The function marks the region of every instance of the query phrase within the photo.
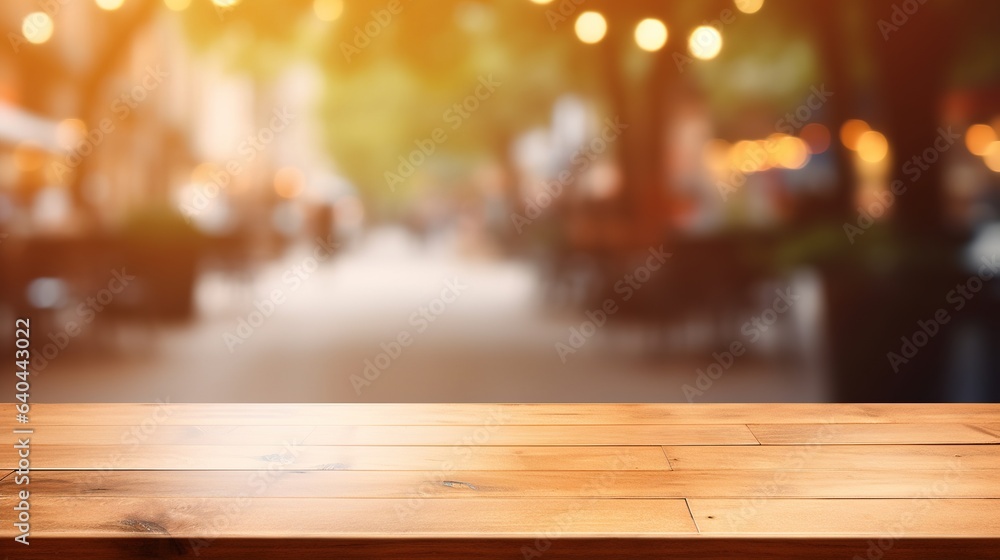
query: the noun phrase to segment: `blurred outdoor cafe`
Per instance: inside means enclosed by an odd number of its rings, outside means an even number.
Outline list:
[[[434,0],[21,0],[0,5],[7,46],[0,49],[0,330],[12,336],[15,318],[30,317],[34,347],[45,367],[35,387],[41,400],[343,401],[986,401],[1000,400],[1000,283],[992,281],[1000,266],[1000,4],[988,1],[848,0]],[[452,277],[471,286],[451,304],[444,288]]]

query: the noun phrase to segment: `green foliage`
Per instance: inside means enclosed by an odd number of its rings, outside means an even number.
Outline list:
[[[273,78],[282,65],[269,63],[282,60],[287,67],[289,55],[317,63],[325,77],[317,113],[323,122],[324,142],[334,164],[370,198],[390,197],[402,205],[423,180],[453,174],[454,166],[467,166],[485,159],[502,160],[514,134],[547,121],[554,100],[568,91],[601,98],[601,66],[594,63],[594,48],[584,48],[574,39],[571,21],[552,29],[543,7],[526,1],[482,2],[467,0],[439,0],[423,3],[401,0],[396,14],[389,14],[390,0],[346,1],[343,15],[334,22],[321,22],[314,16],[311,1],[272,2],[245,0],[219,18],[212,6],[202,3],[186,17],[191,41],[199,48],[224,52],[234,71],[253,73],[261,82]],[[393,194],[386,185],[385,172],[397,170],[400,158],[415,149],[414,141],[429,137],[436,127],[445,129],[448,140],[436,147],[435,154]],[[456,128],[444,121],[444,112],[474,93],[481,78],[491,77],[502,85]]]

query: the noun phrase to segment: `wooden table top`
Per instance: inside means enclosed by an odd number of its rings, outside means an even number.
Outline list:
[[[664,404],[34,404],[28,425],[15,423],[14,404],[0,404],[0,423],[10,442],[0,446],[0,553],[12,558],[65,558],[68,551],[86,550],[88,558],[594,558],[1000,558],[1000,405]],[[15,544],[18,491],[29,490],[30,545]],[[19,484],[17,438],[30,437],[30,484]]]

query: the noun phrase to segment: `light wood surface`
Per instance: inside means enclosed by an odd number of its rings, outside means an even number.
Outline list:
[[[45,497],[97,496],[104,497],[233,497],[248,493],[258,497],[291,498],[419,498],[550,497],[575,498],[579,497],[648,498],[722,497],[752,498],[764,494],[775,497],[828,498],[850,498],[860,496],[883,498],[921,498],[930,488],[936,498],[1000,498],[999,471],[981,470],[974,471],[944,470],[910,471],[905,478],[893,471],[823,470],[787,471],[776,477],[774,471],[707,470],[703,471],[475,471],[440,470],[435,472],[405,471],[299,471],[293,462],[282,469],[233,472],[225,471],[40,471],[32,479],[32,489]]]
[[[396,499],[262,498],[163,498],[39,497],[31,507],[36,509],[38,535],[99,537],[131,534],[188,539],[194,538],[219,539],[244,537],[271,538],[292,537],[331,538],[356,537],[390,538],[396,536],[423,538],[477,536],[534,537],[544,532],[595,537],[631,537],[697,533],[684,499],[589,500],[492,498],[447,501],[427,500],[413,506],[409,500]],[[10,510],[12,499],[0,499],[0,507]],[[0,532],[5,538],[13,536],[12,528],[5,528]]]
[[[959,424],[887,423],[885,424],[751,424],[750,428],[753,434],[762,445],[802,445],[814,443],[835,444],[952,444],[961,443],[976,444],[1000,442],[1000,438],[981,427]]]
[[[757,445],[757,441],[746,425],[678,425],[607,425],[519,426],[399,426],[393,425],[315,426],[152,425],[147,428],[99,425],[81,426],[49,426],[36,432],[35,439],[39,445],[64,445],[75,444],[98,445],[129,444],[140,445],[248,445],[257,443],[273,445],[325,445],[452,446],[457,445],[542,446],[699,445]]]
[[[1000,526],[1000,501],[988,499],[935,499],[760,499],[752,503],[740,500],[693,498],[689,500],[692,513],[702,534],[717,534],[771,536],[811,536],[880,537],[889,536],[923,538],[996,536]]]
[[[460,445],[456,446],[325,446],[304,445],[296,447],[295,470],[434,471],[444,469],[513,471],[528,470],[539,471],[549,469],[557,461],[561,470],[666,470],[669,465],[661,448],[657,446],[499,446]],[[252,470],[263,469],[280,460],[285,447],[280,445],[222,445],[207,453],[203,445],[39,445],[31,467],[40,470]],[[0,447],[0,464],[13,464],[17,450]]]
[[[11,444],[0,447],[0,554],[11,558],[66,558],[85,550],[87,558],[431,558],[437,559],[558,558],[991,558],[1000,548],[1000,405],[756,405],[580,404],[229,405],[159,404],[33,405],[30,425],[13,425],[13,405],[0,405],[0,429],[31,428],[31,485],[16,485],[17,455]],[[14,545],[13,498],[20,489],[31,490],[31,546]]]
[[[796,403],[775,405],[767,404],[668,404],[646,403],[596,404],[450,404],[227,404],[173,403],[168,401],[155,403],[76,404],[32,404],[32,425],[138,425],[151,420],[163,425],[258,425],[275,426],[298,425],[446,425],[479,426],[487,424],[520,425],[750,424],[855,423],[942,423],[993,424],[994,429],[1000,429],[997,407],[991,404],[964,404],[960,407],[919,404],[830,404]],[[0,424],[9,422],[15,417],[14,404],[0,402]]]
[[[794,445],[741,447],[733,446],[673,446],[663,448],[673,469],[750,471],[759,469],[777,471],[804,470],[886,470],[900,472],[915,470],[946,470],[959,463],[962,470],[989,469],[1000,469],[1000,445],[881,445],[876,448],[866,445],[818,445]]]

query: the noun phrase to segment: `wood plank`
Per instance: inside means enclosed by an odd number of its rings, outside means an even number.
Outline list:
[[[87,404],[31,404],[31,426],[66,425],[114,425],[133,426],[148,422],[166,425],[359,425],[576,425],[695,424],[774,424],[824,421],[838,423],[960,423],[981,424],[996,423],[1000,417],[1000,404],[817,404],[807,403],[753,404],[724,403],[720,404],[656,403],[594,404],[407,404],[364,404],[342,403],[312,404],[213,404],[168,402],[147,404],[115,403]],[[14,403],[0,404],[0,430],[13,428]]]
[[[32,499],[32,537],[98,537],[102,538],[168,536],[175,539],[266,538],[448,538],[492,536],[536,538],[551,532],[554,536],[641,537],[697,533],[684,499],[519,499],[515,498],[423,500],[414,514],[409,500],[393,499],[279,498],[174,498],[50,497],[40,495]],[[0,524],[0,538],[11,539],[16,533],[11,523]],[[13,500],[6,496],[0,499],[1,509],[10,511]]]
[[[745,425],[653,425],[619,426],[586,425],[576,426],[325,426],[248,426],[220,425],[192,426],[154,425],[146,427],[96,426],[56,426],[38,427],[32,437],[32,444],[47,445],[112,445],[121,443],[131,445],[255,445],[268,445],[298,442],[304,445],[385,445],[396,446],[419,445],[447,446],[478,445],[502,446],[687,445],[757,445],[757,441]]]
[[[874,538],[887,536],[932,538],[959,537],[1000,538],[1000,500],[982,499],[772,499],[752,501],[733,499],[694,498],[687,501],[702,535],[733,535],[747,537],[800,535],[810,537],[836,536],[853,537],[865,536]]]
[[[313,430],[312,426],[239,426],[235,425],[181,426],[148,424],[135,426],[76,425],[36,427],[31,437],[31,445],[122,445],[136,447],[146,445],[269,445],[273,446],[293,444],[301,445]]]
[[[1000,445],[883,445],[876,448],[866,445],[808,445],[804,446],[666,446],[664,450],[674,470],[701,470],[724,469],[749,470],[757,469],[781,471],[822,469],[837,470],[865,469],[906,472],[910,470],[951,470],[957,462],[961,470],[984,469],[1000,469]]]
[[[997,472],[989,470],[907,470],[904,474],[890,470],[846,470],[842,471],[816,470],[785,471],[755,470],[674,471],[657,476],[660,483],[656,486],[661,496],[760,498],[917,498],[932,495],[936,498],[1000,498]]]
[[[318,426],[305,441],[312,445],[451,445],[459,443],[480,445],[521,446],[543,445],[548,446],[692,445],[757,445],[757,441],[746,425],[695,425],[575,425],[553,426],[516,425],[491,427],[459,426]]]
[[[573,471],[626,470],[669,470],[669,465],[660,446],[608,446],[592,447],[576,446],[554,447],[537,446],[517,447],[464,445],[458,446],[303,446],[296,447],[295,470],[414,470],[419,471],[460,469],[465,470],[564,470]],[[146,469],[169,470],[251,470],[264,469],[280,459],[284,446],[248,446],[230,445],[208,446],[184,445],[120,445],[112,446],[48,445],[33,445],[32,470],[103,469],[141,470]],[[16,451],[10,446],[0,448],[0,465],[16,465]]]
[[[230,497],[248,494],[257,497],[399,498],[576,497],[663,498],[705,497],[898,498],[917,498],[931,495],[937,498],[1000,498],[997,472],[986,470],[953,470],[907,471],[903,477],[896,471],[797,471],[778,473],[764,470],[664,471],[470,471],[461,470],[415,471],[302,471],[294,463],[276,466],[274,470],[240,471],[34,471],[31,491],[46,497],[96,496],[107,497]],[[11,481],[0,483],[6,493],[15,491]]]
[[[102,497],[213,498],[248,496],[255,498],[377,498],[448,499],[521,498],[664,498],[664,485],[657,482],[659,471],[575,471],[559,472],[537,471],[454,471],[431,473],[412,471],[295,471],[292,464],[268,471],[48,471],[34,473],[31,484],[33,493],[47,497],[98,496]],[[0,483],[7,493],[15,489],[13,484]]]
[[[937,424],[902,423],[881,423],[879,424],[750,424],[750,429],[762,445],[802,445],[818,443],[827,445],[838,444],[954,444],[1000,443],[1000,437],[964,424],[941,423]]]

